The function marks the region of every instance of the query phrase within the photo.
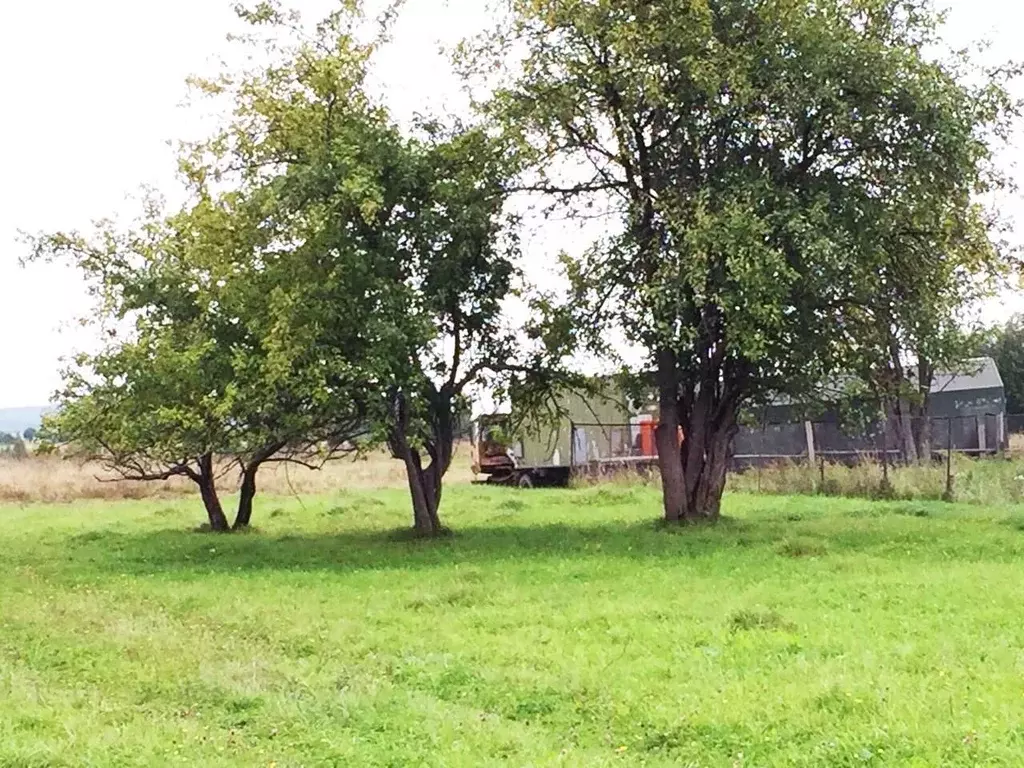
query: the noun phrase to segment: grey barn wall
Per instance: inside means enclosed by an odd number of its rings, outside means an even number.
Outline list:
[[[984,416],[1005,413],[1006,405],[1004,388],[999,387],[974,390],[959,390],[947,392],[937,392],[932,394],[930,407],[932,418],[945,418],[961,416]]]
[[[1005,396],[1002,388],[935,393],[931,404],[932,448],[936,453],[950,446],[954,451],[971,452],[996,451],[1005,446],[1008,424],[1004,421],[1003,431],[1004,445],[999,445],[999,416],[1005,417]],[[792,406],[773,406],[752,415],[762,423],[755,426],[742,426],[735,439],[734,452],[738,466],[749,465],[774,458],[806,458],[808,454],[807,435],[803,409]],[[862,455],[881,455],[883,448],[894,457],[899,453],[897,441],[898,430],[895,419],[890,419],[888,434],[884,435],[881,421],[859,428],[843,424],[837,411],[832,409],[810,415],[817,454],[831,461],[855,461]],[[984,424],[984,446],[980,442],[979,423]]]

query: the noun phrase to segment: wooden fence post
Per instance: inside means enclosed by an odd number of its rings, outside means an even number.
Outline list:
[[[952,502],[954,499],[953,476],[952,471],[952,447],[953,443],[952,436],[952,417],[947,417],[947,446],[946,469],[946,486],[943,499],[948,502]]]
[[[805,421],[804,424],[809,463],[813,467],[816,461],[816,451],[814,437],[813,425],[811,421]]]

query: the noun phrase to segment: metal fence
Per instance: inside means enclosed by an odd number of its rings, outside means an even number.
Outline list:
[[[737,469],[783,461],[802,462],[858,463],[866,460],[894,464],[921,458],[919,452],[929,452],[933,460],[940,460],[948,454],[989,455],[1006,452],[1010,447],[1010,435],[1024,433],[1024,414],[1010,415],[996,413],[911,420],[906,424],[896,416],[869,424],[856,426],[831,420],[753,423],[741,426],[733,440],[732,465]],[[653,462],[658,456],[654,436],[656,423],[650,419],[627,424],[572,423],[571,431],[571,465],[578,468],[593,465],[640,464]]]
[[[948,417],[933,417],[927,420],[890,418],[862,426],[853,426],[832,420],[761,424],[741,427],[734,441],[734,461],[740,465],[782,460],[813,461],[820,456],[831,462],[854,463],[869,458],[880,461],[908,461],[920,458],[919,453],[928,451],[934,459],[951,452],[970,455],[996,454],[1008,450],[1010,430],[1006,414],[979,414]]]
[[[947,500],[1024,503],[1024,414],[980,413],[902,422],[897,416],[858,426],[830,418],[808,421],[746,423],[737,430],[731,450],[731,483],[735,490],[762,493],[807,493],[854,496],[943,499]],[[658,452],[654,437],[657,424],[649,419],[639,419],[629,424],[571,424],[571,473],[591,477],[607,477],[627,469],[643,473],[656,466]],[[968,459],[996,457],[1002,460],[986,462],[984,467]]]

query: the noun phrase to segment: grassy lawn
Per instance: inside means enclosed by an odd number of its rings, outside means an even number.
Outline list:
[[[408,521],[401,491],[353,492],[303,502],[262,499],[253,534],[234,537],[191,533],[202,514],[193,500],[0,508],[0,766],[482,766],[489,765],[898,766],[1021,765],[1024,760],[1024,531],[1012,508],[733,495],[726,502],[727,521],[713,530],[657,531],[658,496],[651,490],[613,487],[531,493],[465,486],[448,493],[446,513],[458,535],[442,542],[412,542],[392,533]]]

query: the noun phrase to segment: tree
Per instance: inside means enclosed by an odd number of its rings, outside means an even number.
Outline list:
[[[19,460],[27,459],[29,455],[27,447],[21,437],[15,437],[12,443],[11,454],[14,459]]]
[[[76,367],[65,372],[65,387],[59,394],[57,412],[46,419],[46,428],[58,431],[72,444],[74,456],[99,462],[123,479],[139,481],[163,480],[181,475],[197,483],[212,531],[225,531],[230,528],[217,491],[218,468],[215,459],[220,424],[213,418],[216,407],[205,373],[215,349],[175,349],[163,338],[147,336],[135,342],[120,344],[103,353],[78,359]]]
[[[992,330],[981,348],[982,353],[994,359],[1003,381],[1005,391],[1007,411],[1012,414],[1024,413],[1024,317],[1018,315],[1013,317],[1003,326]]]
[[[516,240],[502,241],[505,170],[500,149],[482,131],[462,129],[440,136],[436,126],[430,126],[429,143],[419,148],[420,183],[407,209],[412,210],[408,257],[403,270],[416,288],[413,305],[421,323],[436,330],[426,343],[413,343],[405,354],[412,363],[403,385],[394,390],[388,443],[394,455],[405,464],[413,503],[415,528],[420,534],[435,535],[443,530],[439,515],[443,478],[451,463],[457,423],[468,406],[465,399],[468,388],[494,382],[496,376],[527,367],[520,364],[522,344],[503,322],[502,301],[512,294]]]
[[[862,323],[865,307],[877,308],[878,267],[908,241],[920,218],[929,229],[946,219],[977,222],[967,209],[985,183],[992,128],[998,134],[1014,107],[996,80],[970,85],[962,62],[947,64],[925,58],[939,20],[925,0],[770,0],[756,4],[738,0],[629,0],[583,3],[566,0],[511,0],[509,25],[476,47],[468,46],[466,69],[479,73],[488,51],[524,51],[524,63],[500,82],[487,108],[535,159],[535,176],[522,185],[563,199],[579,215],[604,207],[619,222],[612,234],[570,265],[577,316],[602,329],[616,327],[645,354],[659,393],[660,421],[657,436],[666,521],[717,519],[739,410],[785,394],[801,397],[847,365],[854,352],[867,343],[880,350],[876,325]],[[886,279],[901,290],[952,278],[926,264],[924,241]],[[946,320],[949,308],[921,291],[916,306]]]
[[[58,433],[83,457],[100,461],[125,480],[152,481],[183,475],[198,484],[212,531],[230,528],[215,486],[218,477],[237,469],[240,480],[240,496],[233,529],[246,528],[250,523],[258,469],[268,461],[323,461],[365,427],[361,390],[348,372],[354,358],[374,340],[353,341],[344,360],[327,354],[295,331],[293,300],[277,288],[277,275],[266,248],[268,235],[251,214],[251,201],[230,194],[216,201],[202,196],[178,213],[167,216],[151,203],[139,227],[124,233],[103,222],[93,238],[64,234],[42,236],[33,240],[33,258],[68,259],[85,275],[97,299],[96,318],[114,340],[99,354],[80,356],[66,372],[56,414],[46,421],[47,431]],[[239,275],[236,265],[251,264],[250,272]]]
[[[34,428],[30,427],[25,429],[22,436],[25,441],[30,442],[34,441],[38,431]]]
[[[334,355],[348,354],[352,338],[372,335],[377,340],[357,367],[375,440],[386,444],[407,469],[416,532],[431,537],[444,531],[439,516],[443,479],[452,459],[455,426],[471,389],[530,368],[530,360],[502,316],[502,302],[514,292],[516,241],[505,224],[505,182],[509,174],[504,147],[479,128],[425,119],[404,133],[364,87],[368,63],[381,41],[358,43],[365,18],[348,8],[321,22],[312,35],[275,49],[272,64],[253,72],[196,83],[209,93],[233,99],[234,117],[212,139],[190,146],[182,168],[200,196],[227,182],[245,198],[256,201],[261,231],[273,232],[273,242],[288,244],[274,254],[276,290],[286,293],[301,311],[293,313],[295,332]],[[258,12],[242,14],[257,26],[269,25],[279,31],[295,27],[295,16],[283,14],[276,5],[263,4]],[[241,250],[227,280],[244,280],[254,256]]]
[[[935,370],[961,370],[977,348],[976,333],[959,319],[976,303],[990,295],[994,286],[1007,275],[1011,265],[1008,255],[989,241],[990,223],[985,221],[982,210],[972,204],[964,189],[959,199],[946,206],[927,199],[925,206],[909,200],[880,219],[888,230],[876,229],[875,257],[859,279],[866,289],[861,304],[849,313],[859,344],[846,350],[845,366],[866,382],[880,411],[893,415],[898,431],[894,445],[900,448],[906,462],[929,459],[931,455],[930,393]]]

